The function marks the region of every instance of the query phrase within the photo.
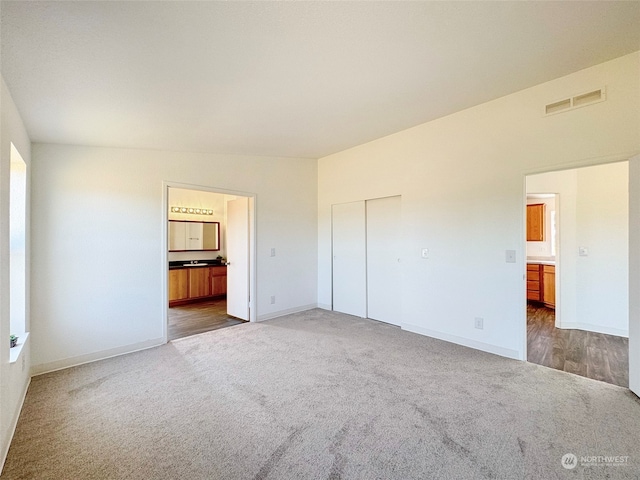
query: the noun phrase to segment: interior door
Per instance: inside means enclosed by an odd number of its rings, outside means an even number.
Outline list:
[[[400,219],[401,197],[396,196],[379,199],[367,200],[366,206],[367,296],[367,314],[369,318],[393,324],[400,325],[401,314],[400,309],[401,287],[401,275],[399,254],[400,246]]]
[[[366,292],[366,236],[365,213],[365,201],[332,205],[333,293],[333,310],[362,317],[367,317]]]
[[[227,314],[245,320],[249,320],[249,199],[244,196],[227,202],[227,224],[226,228],[227,242]]]

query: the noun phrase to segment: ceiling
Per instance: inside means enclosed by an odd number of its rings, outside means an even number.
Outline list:
[[[46,2],[1,1],[1,71],[33,142],[57,143],[219,153],[319,158],[632,52],[640,49],[640,2],[528,2],[417,2],[213,2],[96,1]]]

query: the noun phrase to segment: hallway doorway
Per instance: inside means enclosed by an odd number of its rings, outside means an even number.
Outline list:
[[[527,361],[622,386],[629,386],[629,161],[619,162],[526,176],[527,212],[526,276],[527,308]],[[543,224],[538,237],[530,231],[539,220],[529,218],[537,212]]]

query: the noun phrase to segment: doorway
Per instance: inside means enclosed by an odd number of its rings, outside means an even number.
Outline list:
[[[164,184],[164,233],[163,252],[165,324],[163,337],[167,341],[256,320],[256,313],[250,301],[255,290],[255,195],[246,193],[177,183]]]
[[[526,176],[527,210],[528,215],[540,208],[545,225],[543,238],[533,239],[528,231],[526,248],[527,254],[527,361],[613,384],[628,387],[629,380],[629,162],[618,162]],[[551,250],[553,220],[557,226],[555,247]],[[529,228],[533,223],[529,217],[526,223]]]

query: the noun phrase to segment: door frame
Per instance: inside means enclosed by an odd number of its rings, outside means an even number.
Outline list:
[[[162,331],[163,343],[168,343],[168,274],[169,270],[168,249],[168,227],[169,199],[169,188],[175,188],[207,192],[228,195],[247,197],[249,206],[249,284],[248,288],[249,308],[249,322],[257,322],[257,271],[256,264],[257,252],[256,248],[257,198],[255,193],[239,191],[204,185],[197,185],[165,180],[162,185],[161,252],[162,279],[161,284],[162,293],[161,297],[163,314],[162,321]]]
[[[521,339],[523,347],[523,356],[522,360],[527,361],[528,352],[527,343],[526,254],[526,205],[527,199],[526,182],[527,176],[609,164],[627,161],[629,166],[629,249],[627,261],[629,265],[629,304],[628,308],[629,336],[629,389],[640,396],[640,349],[634,347],[640,344],[640,301],[634,301],[636,290],[640,284],[640,269],[633,268],[640,265],[640,218],[635,218],[633,213],[638,211],[638,201],[640,197],[640,179],[635,179],[634,175],[640,176],[640,156],[636,152],[603,157],[597,157],[580,161],[554,165],[548,167],[529,170],[523,172],[521,187],[522,188],[521,249],[523,253],[522,270],[523,285],[521,300],[523,316],[521,323]],[[559,283],[558,272],[556,272],[556,287]],[[556,307],[559,300],[556,296]]]

